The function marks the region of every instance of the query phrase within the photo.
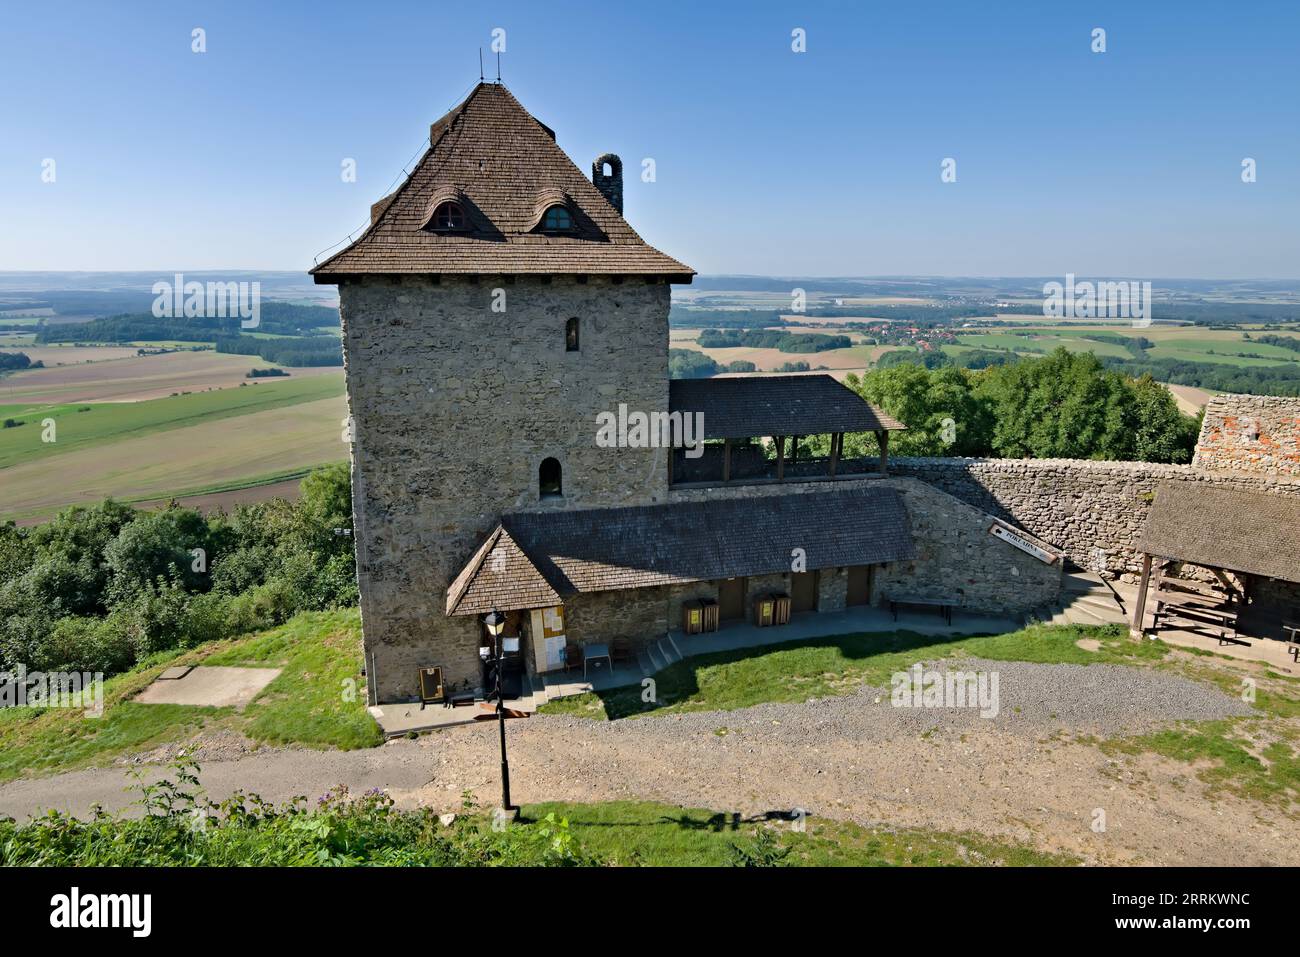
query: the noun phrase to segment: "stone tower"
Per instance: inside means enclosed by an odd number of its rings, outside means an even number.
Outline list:
[[[479,677],[477,620],[444,615],[448,584],[503,513],[519,510],[653,504],[667,499],[666,449],[600,448],[596,442],[598,412],[618,410],[668,411],[667,357],[670,283],[691,281],[693,270],[647,245],[622,218],[621,162],[610,153],[598,158],[589,182],[557,145],[554,132],[531,116],[504,86],[481,82],[464,102],[432,125],[429,149],[403,184],[372,207],[371,223],[359,239],[312,270],[316,282],[339,285],[352,442],[354,529],[371,703],[415,695],[420,667],[441,666],[448,683],[473,688]]]

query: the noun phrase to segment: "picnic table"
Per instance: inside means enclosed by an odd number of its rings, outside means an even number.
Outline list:
[[[593,660],[604,659],[611,670],[613,666],[610,652],[609,645],[605,643],[592,643],[583,646],[584,672],[584,679],[587,675],[589,666]]]
[[[1292,655],[1294,660],[1300,663],[1300,621],[1293,621],[1284,619],[1281,624],[1283,633],[1288,636],[1286,640],[1291,644],[1288,650]]]
[[[899,606],[905,605],[936,608],[939,614],[947,624],[951,625],[953,608],[958,604],[958,600],[954,598],[919,596],[898,596],[889,598],[890,609],[894,620],[897,621],[898,617]]]

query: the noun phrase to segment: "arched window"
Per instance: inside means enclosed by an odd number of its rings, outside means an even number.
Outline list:
[[[572,217],[569,211],[565,206],[557,204],[547,208],[543,216],[542,225],[542,230],[561,232],[571,230],[573,225]]]
[[[432,229],[439,231],[452,231],[465,229],[466,219],[462,207],[457,203],[448,201],[441,204],[436,208],[431,221]]]
[[[562,477],[561,466],[556,458],[548,457],[541,462],[539,469],[539,493],[541,498],[562,497]]]
[[[565,327],[565,347],[567,352],[575,352],[579,351],[579,320],[575,317],[567,320]]]

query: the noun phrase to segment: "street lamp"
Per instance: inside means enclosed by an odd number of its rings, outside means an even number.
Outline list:
[[[493,640],[490,646],[480,646],[479,653],[481,659],[495,668],[495,686],[496,708],[498,720],[501,756],[502,806],[504,811],[511,812],[515,810],[510,801],[509,776],[505,731],[505,713],[502,686],[502,678],[504,655],[500,638],[506,622],[505,616],[496,609],[483,617],[483,623],[489,635]]]

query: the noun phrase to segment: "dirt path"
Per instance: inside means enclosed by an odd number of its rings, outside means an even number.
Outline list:
[[[1042,691],[1079,683],[1077,666],[1031,666],[1003,663],[1003,711],[995,720],[968,711],[891,708],[887,693],[867,690],[845,698],[605,723],[567,717],[538,716],[508,725],[513,796],[518,803],[639,798],[748,814],[802,806],[814,815],[893,825],[976,832],[1078,855],[1088,862],[1205,865],[1300,864],[1300,845],[1291,838],[1293,823],[1278,809],[1225,796],[1210,799],[1187,765],[1150,755],[1114,761],[1076,736],[1135,720],[1122,707],[1169,719],[1241,712],[1239,703],[1199,684],[1158,674],[1107,703],[1100,719],[1062,709],[1061,694]],[[453,728],[413,741],[400,739],[377,749],[344,753],[286,749],[247,750],[228,741],[200,742],[197,752],[206,789],[216,799],[240,788],[274,800],[317,795],[342,782],[354,792],[385,787],[401,805],[456,809],[466,788],[485,806],[500,800],[495,725]],[[117,766],[0,786],[0,813],[22,818],[48,805],[83,814],[96,802],[115,810],[129,803],[127,769]],[[1108,672],[1090,665],[1089,680],[1109,688]],[[1105,813],[1105,831],[1092,829],[1099,810]],[[164,761],[177,749],[171,747],[149,758]],[[146,773],[160,777],[165,767],[153,763]]]

